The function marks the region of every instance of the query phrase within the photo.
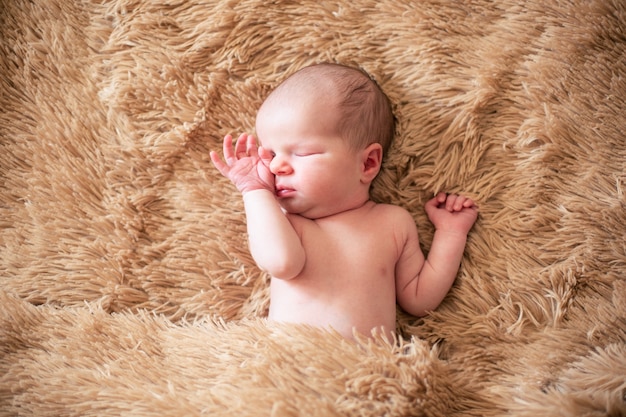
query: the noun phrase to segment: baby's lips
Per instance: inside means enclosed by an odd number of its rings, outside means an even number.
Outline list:
[[[281,197],[282,197],[286,196],[295,190],[292,189],[287,187],[281,186],[276,186],[275,191],[276,196]]]

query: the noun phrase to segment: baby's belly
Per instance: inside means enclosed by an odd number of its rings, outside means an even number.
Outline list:
[[[344,294],[337,291],[314,291],[309,287],[305,288],[294,281],[281,281],[273,278],[271,289],[271,301],[269,315],[269,319],[275,321],[306,324],[322,328],[330,328],[351,339],[355,330],[365,336],[371,336],[373,329],[383,329],[387,332],[395,332],[395,318],[396,314],[395,293],[394,287],[388,288],[382,288],[378,286],[376,290],[358,289],[346,290]]]

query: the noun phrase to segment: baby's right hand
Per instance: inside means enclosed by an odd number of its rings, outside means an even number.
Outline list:
[[[235,146],[233,148],[233,140],[231,135],[226,135],[224,139],[223,150],[225,162],[221,160],[218,154],[212,150],[210,154],[212,162],[222,175],[228,178],[233,182],[240,192],[244,193],[255,190],[262,189],[267,189],[273,193],[275,188],[275,177],[268,168],[273,156],[262,148],[258,148],[255,137],[244,133],[238,138]]]

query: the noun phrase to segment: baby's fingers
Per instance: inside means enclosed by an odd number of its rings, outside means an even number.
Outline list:
[[[438,205],[446,203],[446,200],[448,196],[445,192],[440,192],[430,201],[434,201]]]
[[[258,154],[262,162],[265,166],[269,168],[271,162],[273,158],[273,157],[272,153],[262,146],[258,146]]]
[[[475,207],[473,200],[464,196],[452,194],[447,196],[446,205],[446,209],[451,212],[456,212],[461,211],[466,208],[470,208]]]
[[[473,200],[469,198],[462,196],[456,196],[456,198],[453,205],[453,210],[456,211],[461,211],[465,209],[477,209],[477,208]]]
[[[258,149],[256,141],[256,138],[252,135],[247,135],[246,146],[246,151],[248,156],[253,156],[258,154]]]
[[[248,143],[249,139],[247,134],[246,133],[242,133],[237,140],[235,147],[235,155],[237,159],[240,159],[245,157],[248,156]]]
[[[233,145],[233,139],[231,135],[227,135],[224,137],[223,146],[223,152],[224,158],[227,164],[230,165],[234,162],[235,154],[234,156]]]
[[[451,212],[460,210],[462,202],[460,202],[460,199],[458,195],[452,194],[448,194],[445,203],[445,207],[447,211]]]
[[[463,207],[466,208],[477,208],[477,206],[473,200],[467,197],[463,204]]]
[[[214,165],[222,175],[227,176],[229,169],[228,165],[225,164],[221,159],[217,152],[211,150],[210,155],[211,159]]]

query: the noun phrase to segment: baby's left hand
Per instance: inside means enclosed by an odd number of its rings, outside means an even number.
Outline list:
[[[478,208],[472,199],[463,196],[452,194],[441,193],[426,203],[425,210],[429,218],[437,230],[458,233],[467,234],[472,227],[476,220],[478,215]]]

